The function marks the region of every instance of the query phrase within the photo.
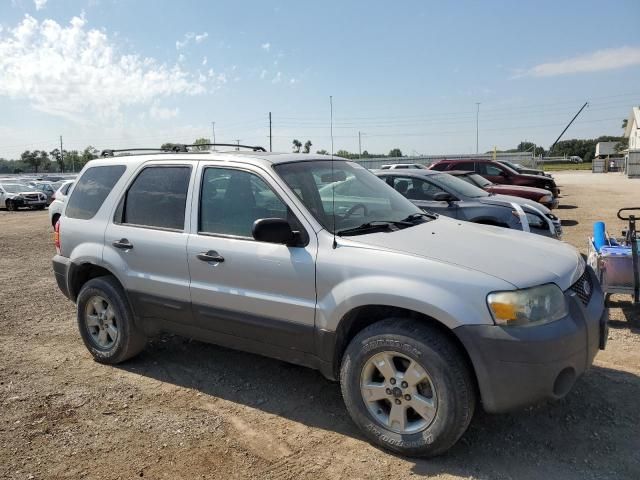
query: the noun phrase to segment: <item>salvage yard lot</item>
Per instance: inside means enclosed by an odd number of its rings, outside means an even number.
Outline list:
[[[76,331],[74,306],[58,291],[49,266],[54,250],[46,212],[0,212],[0,478],[248,478],[406,478],[413,475],[437,478],[522,479],[640,478],[640,310],[631,308],[627,297],[613,297],[608,349],[598,355],[594,365],[564,400],[497,417],[479,412],[461,441],[444,456],[426,461],[397,457],[365,443],[343,406],[338,385],[330,382],[314,371],[272,360],[172,336],[155,339],[139,357],[116,368],[94,363]],[[606,220],[609,232],[617,234],[626,225],[614,217],[618,208],[640,205],[640,181],[628,180],[617,174],[595,175],[588,172],[555,173],[562,195],[558,216],[563,220],[564,239],[586,253],[586,239],[595,220]]]

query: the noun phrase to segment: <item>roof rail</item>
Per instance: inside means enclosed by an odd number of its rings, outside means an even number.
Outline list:
[[[205,143],[203,144],[173,144],[171,148],[167,149],[159,148],[141,148],[119,149],[106,149],[101,152],[101,157],[114,157],[116,153],[131,152],[162,152],[167,153],[171,152],[180,153],[185,153],[190,151],[189,148],[211,146],[215,147],[219,146],[250,149],[255,152],[266,152],[266,148],[259,146],[252,146],[236,144],[214,143]]]
[[[221,146],[239,148],[244,148],[249,149],[255,152],[266,152],[266,148],[259,146],[253,146],[238,144],[214,143],[204,143],[200,144],[194,144],[182,145],[185,147],[193,147],[214,146],[212,147]]]

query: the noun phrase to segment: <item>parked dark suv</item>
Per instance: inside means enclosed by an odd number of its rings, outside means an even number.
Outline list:
[[[526,186],[546,189],[552,193],[556,198],[561,192],[552,178],[545,177],[538,175],[521,174],[509,167],[499,162],[491,160],[463,159],[457,160],[442,160],[432,164],[429,168],[433,170],[444,171],[455,170],[474,171],[493,183],[500,184]]]

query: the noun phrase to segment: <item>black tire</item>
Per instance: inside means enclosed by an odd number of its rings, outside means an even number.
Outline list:
[[[111,276],[93,278],[84,284],[78,296],[77,303],[77,319],[79,331],[85,345],[97,362],[108,364],[117,364],[132,358],[144,349],[146,342],[146,337],[135,325],[133,314],[124,291],[115,278]],[[86,311],[88,302],[96,296],[102,297],[114,311],[117,322],[118,333],[113,345],[107,348],[101,348],[92,337],[86,322]]]
[[[13,201],[9,200],[7,200],[6,203],[6,207],[8,211],[15,211],[17,210],[17,206],[16,205]]]
[[[43,210],[45,207],[45,205],[39,205],[33,208],[36,210]]]
[[[430,457],[442,454],[455,444],[467,429],[473,416],[476,404],[476,386],[467,363],[454,343],[434,327],[406,319],[388,319],[376,323],[364,329],[349,344],[342,361],[340,376],[343,398],[351,417],[369,440],[387,449],[408,456]],[[374,417],[365,403],[360,388],[361,377],[367,361],[377,354],[386,351],[397,352],[416,361],[427,372],[437,396],[437,407],[432,421],[421,432],[403,434],[395,432]]]

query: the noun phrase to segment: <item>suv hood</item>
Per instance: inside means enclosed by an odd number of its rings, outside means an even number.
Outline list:
[[[455,220],[440,216],[439,218],[419,225],[392,232],[380,232],[348,238],[356,243],[386,250],[404,253],[455,265],[484,273],[508,282],[518,288],[525,288],[552,282],[556,284],[565,292],[584,273],[585,263],[576,249],[568,244],[541,236],[500,227],[496,227]]]
[[[549,214],[550,210],[546,207],[539,203],[532,200],[508,195],[497,194],[487,197],[483,197],[479,199],[482,203],[489,204],[496,204],[503,205],[508,204],[515,203],[519,205],[528,205],[533,207],[537,209],[545,215]]]

